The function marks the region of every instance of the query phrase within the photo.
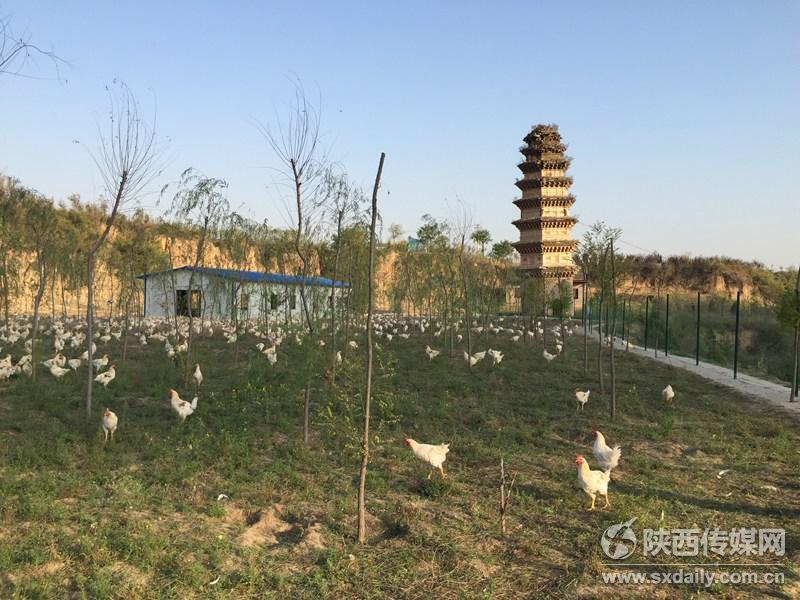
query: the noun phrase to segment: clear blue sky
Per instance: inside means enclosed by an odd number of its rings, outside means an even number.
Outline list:
[[[798,264],[800,255],[800,3],[794,1],[736,2],[256,2],[226,1],[49,2],[0,0],[0,14],[13,15],[14,25],[71,62],[59,81],[0,77],[0,170],[58,200],[75,193],[92,200],[101,186],[88,155],[71,140],[93,141],[108,104],[103,86],[117,76],[127,82],[147,109],[158,103],[158,134],[168,140],[166,179],[173,180],[188,165],[229,181],[231,203],[278,226],[286,226],[284,204],[269,167],[277,163],[252,122],[271,122],[291,99],[293,73],[322,98],[323,142],[356,182],[369,188],[381,150],[387,153],[382,201],[383,219],[413,233],[423,213],[450,218],[459,199],[470,208],[473,221],[489,228],[495,239],[514,239],[517,148],[533,123],[557,122],[573,156],[575,211],[584,224],[602,220],[622,228],[625,242],[667,254],[728,255],[778,265]],[[47,64],[40,61],[31,75],[50,75]]]

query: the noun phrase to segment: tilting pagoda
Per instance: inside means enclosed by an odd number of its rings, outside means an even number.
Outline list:
[[[521,256],[521,268],[533,276],[546,278],[549,284],[564,280],[572,280],[578,270],[572,259],[578,242],[573,240],[571,232],[578,220],[568,214],[576,198],[568,192],[573,180],[565,174],[572,160],[564,154],[566,148],[556,125],[540,125],[535,126],[524,139],[525,145],[519,148],[525,159],[518,166],[524,176],[515,182],[521,193],[521,197],[513,202],[521,211],[520,218],[512,222],[520,230],[520,241],[512,244]]]

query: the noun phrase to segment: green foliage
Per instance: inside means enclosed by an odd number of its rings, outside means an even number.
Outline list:
[[[487,229],[483,228],[478,225],[474,230],[470,237],[471,240],[480,246],[482,255],[485,254],[485,246],[493,240],[490,233]]]
[[[776,311],[779,321],[786,326],[792,328],[800,327],[800,270],[799,268],[796,285],[792,286],[787,284],[778,297],[777,302]]]
[[[514,249],[510,241],[506,240],[503,240],[492,245],[492,249],[490,253],[490,257],[499,260],[508,260],[511,256],[514,250]]]
[[[442,246],[447,244],[447,234],[449,231],[449,225],[443,221],[438,221],[429,214],[425,214],[422,218],[423,223],[418,229],[416,234],[417,238],[424,247],[429,248],[437,246]]]

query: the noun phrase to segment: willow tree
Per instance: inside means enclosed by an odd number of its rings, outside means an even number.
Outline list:
[[[322,202],[329,220],[334,224],[335,232],[332,237],[333,250],[332,273],[330,291],[330,344],[331,366],[331,384],[335,384],[337,361],[337,348],[336,344],[337,324],[336,284],[339,274],[339,269],[343,243],[343,231],[351,222],[358,212],[360,193],[349,181],[346,174],[328,170],[324,175],[322,188],[323,192],[323,198]]]
[[[472,323],[472,316],[471,295],[469,271],[469,260],[467,244],[467,235],[470,228],[469,217],[464,207],[456,217],[456,222],[453,229],[455,234],[454,244],[458,249],[458,257],[461,289],[466,326],[467,355],[472,356],[472,341],[471,337]],[[467,360],[468,367],[472,372],[472,360]]]
[[[22,221],[23,216],[22,201],[25,190],[19,186],[17,181],[11,178],[0,176],[0,292],[2,296],[5,330],[8,331],[10,320],[9,314],[11,297],[17,293],[19,286],[19,265],[14,255],[19,253],[24,240]]]
[[[33,251],[37,276],[33,307],[33,317],[31,337],[32,371],[32,376],[35,381],[39,356],[38,351],[38,334],[40,327],[40,311],[42,299],[51,273],[52,240],[55,229],[56,218],[55,211],[51,203],[44,199],[36,196],[32,193],[28,193],[24,206],[25,215],[24,220],[27,232],[26,238],[30,241],[29,249]]]
[[[217,231],[219,227],[230,211],[230,206],[225,193],[229,184],[224,180],[206,177],[190,167],[182,173],[168,213],[197,234],[193,265],[189,278],[187,304],[189,324],[186,357],[184,368],[184,385],[188,388],[192,362],[191,358],[194,323],[194,313],[193,296],[195,276],[198,269],[203,263],[208,235]],[[177,313],[177,300],[174,306]],[[169,188],[164,187],[162,194]]]
[[[248,270],[252,258],[258,250],[258,241],[255,235],[258,225],[235,212],[229,212],[226,216],[217,236],[219,248],[223,251],[240,271]],[[232,297],[231,317],[236,335],[234,343],[234,366],[238,365],[238,357],[240,346],[240,323],[243,316],[247,320],[249,316],[250,306],[249,295],[242,291],[244,281],[238,278],[231,282],[232,288],[231,299]]]
[[[110,251],[106,260],[106,266],[120,283],[118,304],[123,308],[123,338],[122,361],[126,361],[129,338],[129,332],[133,325],[138,324],[140,334],[143,302],[140,296],[141,289],[136,277],[141,273],[168,269],[170,265],[165,254],[156,238],[156,230],[147,214],[139,208],[132,218],[128,219],[110,244]],[[134,315],[137,319],[132,326]]]
[[[602,310],[610,301],[609,297],[610,291],[608,258],[610,249],[610,241],[619,239],[621,232],[618,228],[613,228],[600,221],[590,227],[581,241],[576,256],[576,260],[582,269],[587,280],[588,289],[594,288],[597,305],[598,322],[602,321]],[[598,328],[598,346],[597,357],[598,381],[601,395],[605,390],[602,366],[602,353],[604,340],[602,331]],[[586,327],[584,332],[585,364],[588,356],[587,347],[588,331]],[[589,295],[584,294],[584,311],[588,309]]]
[[[107,128],[98,130],[98,148],[90,153],[102,179],[104,191],[111,205],[100,234],[91,245],[85,255],[86,263],[87,309],[86,315],[87,327],[86,343],[88,356],[87,385],[85,404],[85,416],[88,423],[91,417],[94,375],[92,359],[92,350],[94,327],[94,286],[96,256],[108,237],[120,211],[126,204],[133,201],[158,173],[157,159],[158,155],[155,133],[155,118],[151,126],[146,122],[136,99],[131,91],[124,83],[118,82],[114,88],[107,88],[110,106]]]

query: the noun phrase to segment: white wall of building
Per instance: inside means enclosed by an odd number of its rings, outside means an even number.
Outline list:
[[[299,286],[259,282],[242,282],[209,274],[195,273],[192,282],[192,289],[201,291],[201,315],[208,319],[232,319],[234,305],[239,311],[239,319],[259,319],[265,316],[265,309],[269,318],[299,320],[302,316],[301,300]],[[166,317],[175,315],[177,291],[189,289],[191,272],[186,269],[148,275],[145,281],[145,316]],[[306,295],[311,310],[321,314],[328,311],[329,286],[306,285]],[[343,295],[340,288],[337,292],[337,299]],[[271,301],[274,294],[277,307]]]

